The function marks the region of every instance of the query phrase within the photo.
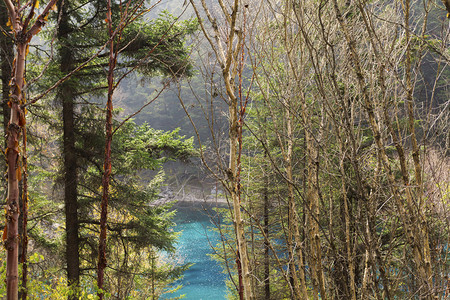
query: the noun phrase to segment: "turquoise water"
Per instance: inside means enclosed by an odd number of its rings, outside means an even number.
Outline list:
[[[189,270],[186,271],[183,279],[177,282],[177,284],[183,284],[182,288],[174,294],[166,295],[165,299],[179,296],[184,294],[186,300],[220,300],[225,299],[226,288],[225,283],[226,275],[222,273],[221,267],[207,255],[212,253],[211,245],[216,245],[219,241],[219,237],[218,233],[211,230],[212,225],[209,215],[214,212],[210,209],[205,212],[202,205],[190,203],[180,203],[175,206],[177,210],[177,214],[175,218],[176,226],[174,230],[178,232],[183,231],[176,246],[177,254],[182,258],[184,263],[193,263]]]

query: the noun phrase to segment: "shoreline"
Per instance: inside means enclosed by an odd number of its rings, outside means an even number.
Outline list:
[[[202,189],[197,187],[191,186],[184,186],[176,191],[175,188],[177,187],[166,186],[161,189],[159,198],[151,203],[152,206],[157,206],[167,204],[173,202],[177,205],[180,204],[205,204],[210,206],[214,205],[219,206],[226,206],[228,202],[227,201],[226,197],[224,197],[222,191],[217,191],[214,189],[209,192],[206,192]]]

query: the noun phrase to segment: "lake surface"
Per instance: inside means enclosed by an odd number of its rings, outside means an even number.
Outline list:
[[[182,232],[178,240],[176,247],[177,253],[182,259],[184,263],[193,263],[189,270],[186,271],[183,279],[176,283],[184,285],[180,290],[173,294],[166,295],[162,299],[167,299],[179,296],[184,294],[186,300],[220,300],[225,299],[226,288],[225,283],[226,275],[222,272],[222,268],[207,255],[213,253],[210,245],[216,245],[219,241],[219,237],[218,233],[212,230],[213,225],[208,214],[215,213],[212,209],[208,208],[205,212],[203,208],[205,205],[197,203],[179,203],[175,205],[177,212],[175,219],[176,226],[173,231]]]

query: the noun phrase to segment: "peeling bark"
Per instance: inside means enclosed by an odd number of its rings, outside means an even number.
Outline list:
[[[21,131],[26,122],[24,109],[21,107],[26,102],[23,90],[24,86],[25,64],[28,46],[33,36],[38,33],[45,24],[50,9],[55,4],[56,0],[51,0],[44,9],[42,13],[36,19],[33,25],[28,30],[28,26],[32,19],[34,13],[29,13],[27,17],[22,16],[23,7],[19,7],[20,3],[14,3],[9,0],[3,0],[7,8],[13,33],[15,38],[16,54],[13,64],[13,75],[10,83],[10,92],[8,104],[10,108],[10,116],[7,133],[7,147],[6,151],[7,165],[8,188],[6,210],[6,236],[5,247],[7,251],[7,269],[6,273],[7,295],[7,300],[14,300],[18,298],[18,265],[19,243],[19,230],[18,232],[20,210],[19,199],[19,182],[21,179],[22,171],[20,162],[21,156],[19,144]],[[31,12],[34,12],[35,1],[23,5],[31,5]]]

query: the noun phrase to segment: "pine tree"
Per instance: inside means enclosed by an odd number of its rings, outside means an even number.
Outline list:
[[[79,202],[78,171],[83,162],[90,164],[89,159],[83,159],[86,154],[81,126],[86,120],[86,116],[77,114],[76,111],[86,104],[76,104],[85,97],[85,93],[101,94],[106,86],[103,69],[107,64],[107,59],[101,54],[94,62],[77,73],[58,87],[57,96],[58,102],[62,103],[64,171],[64,179],[66,227],[66,254],[68,283],[78,285],[80,274],[80,255],[79,212],[80,206]],[[183,43],[184,37],[195,29],[195,23],[190,22],[176,23],[175,18],[166,15],[150,23],[145,23],[136,19],[126,27],[120,37],[118,46],[121,51],[121,57],[117,64],[117,72],[119,76],[131,69],[136,67],[148,77],[159,73],[171,76],[186,76],[190,74],[191,67],[187,62],[187,51]],[[105,4],[101,2],[89,1],[79,3],[64,1],[59,9],[60,14],[58,26],[58,51],[59,71],[58,76],[63,76],[71,72],[81,63],[89,59],[89,55],[107,41],[108,37],[104,20]],[[85,7],[91,7],[92,10],[87,17]],[[113,12],[118,13],[118,5],[116,2]],[[99,34],[98,27],[106,29]]]

